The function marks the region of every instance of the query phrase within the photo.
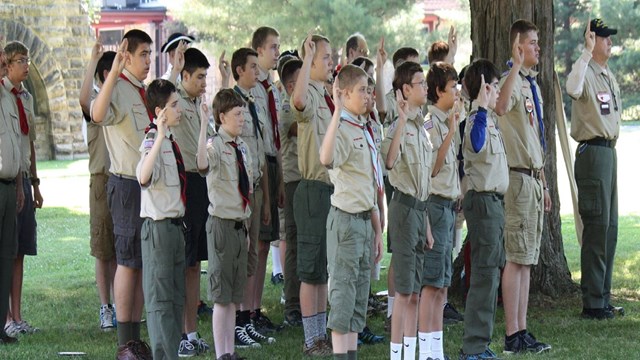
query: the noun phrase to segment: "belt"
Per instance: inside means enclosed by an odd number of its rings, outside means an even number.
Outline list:
[[[542,170],[540,169],[535,170],[537,169],[520,168],[516,168],[512,167],[511,166],[510,171],[518,172],[532,177],[539,180],[541,179],[541,174]]]
[[[431,194],[428,199],[427,202],[431,202],[439,204],[445,207],[445,208],[454,209],[455,211],[456,205],[456,201],[443,197],[439,195]]]
[[[170,218],[172,219],[168,219],[171,223],[172,224],[178,226],[182,226],[183,224],[183,218]]]
[[[235,225],[234,223],[234,228],[235,230],[239,230],[244,228],[244,224],[243,221],[234,221]]]
[[[15,178],[11,178],[13,179],[0,179],[0,183],[7,185],[11,185],[15,184]]]
[[[427,209],[427,205],[426,201],[422,201],[412,196],[405,194],[401,192],[394,188],[393,194],[391,198],[396,200],[402,204],[417,210],[419,211],[423,211]]]
[[[371,216],[371,211],[365,211],[357,213],[353,213],[347,212],[341,209],[334,206],[332,206],[333,208],[337,210],[355,217],[358,218],[365,220],[370,220]]]
[[[468,193],[469,193],[482,196],[487,196],[494,197],[500,200],[502,200],[504,199],[504,195],[497,192],[487,191],[480,192],[473,190],[469,190]]]
[[[111,175],[115,177],[115,178],[128,180],[132,180],[137,181],[137,178],[134,176],[132,176],[120,174],[115,173]]]
[[[597,137],[589,140],[581,141],[580,144],[586,143],[586,144],[605,147],[614,148],[616,144],[616,140],[608,140],[602,137]]]

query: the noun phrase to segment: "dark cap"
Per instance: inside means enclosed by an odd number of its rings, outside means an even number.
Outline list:
[[[617,34],[617,29],[609,28],[600,18],[596,18],[591,20],[590,24],[590,28],[592,32],[594,32],[596,36],[605,37],[610,37],[608,36]]]
[[[180,33],[172,33],[169,37],[166,43],[162,45],[161,50],[162,53],[167,53],[177,48],[180,40],[185,41],[185,43],[189,44],[195,41],[195,37],[187,35]]]

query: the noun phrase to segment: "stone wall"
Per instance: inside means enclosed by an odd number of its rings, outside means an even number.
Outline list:
[[[82,116],[78,99],[86,65],[89,60],[91,47],[95,39],[94,33],[90,26],[88,15],[83,11],[80,0],[12,0],[0,4],[0,34],[3,44],[12,40],[19,40],[30,48],[31,65],[29,78],[25,84],[36,99],[37,124],[36,128],[37,136],[36,148],[38,159],[66,159],[86,156],[86,149],[81,132]]]

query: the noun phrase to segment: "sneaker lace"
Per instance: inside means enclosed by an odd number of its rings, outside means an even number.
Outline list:
[[[195,349],[194,345],[190,342],[186,340],[182,340],[180,343],[179,347],[179,351],[181,352],[185,350],[190,351],[196,350]]]
[[[259,333],[251,323],[249,323],[245,325],[245,330],[248,335],[252,338],[257,341],[266,341],[267,337]]]
[[[249,345],[251,345],[256,342],[247,334],[245,327],[236,326],[236,335],[239,340],[243,343]]]

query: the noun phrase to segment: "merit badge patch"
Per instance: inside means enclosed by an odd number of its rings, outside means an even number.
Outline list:
[[[597,94],[597,98],[599,102],[603,103],[607,103],[610,102],[611,98],[611,95],[607,92],[598,92]]]
[[[527,112],[528,113],[532,113],[534,108],[534,106],[533,102],[530,98],[526,98],[525,103],[525,108]]]

